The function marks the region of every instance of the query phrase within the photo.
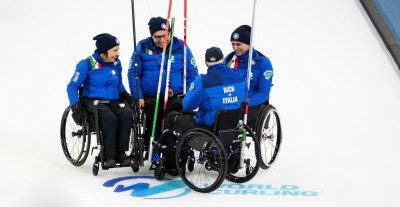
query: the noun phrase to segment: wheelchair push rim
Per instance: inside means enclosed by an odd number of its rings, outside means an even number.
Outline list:
[[[64,154],[71,164],[76,166],[80,166],[85,163],[89,152],[90,142],[90,135],[88,132],[88,128],[85,121],[82,121],[82,126],[77,125],[73,119],[71,110],[69,106],[65,110],[62,117],[60,130],[61,136],[61,143]],[[86,117],[86,113],[85,116]]]
[[[216,136],[207,130],[201,129],[192,129],[181,136],[177,144],[176,157],[175,155],[178,172],[184,182],[192,189],[199,192],[205,193],[214,191],[221,185],[225,178],[227,170],[227,160],[225,151],[222,144]],[[195,140],[201,140],[195,144]]]
[[[274,164],[277,159],[281,147],[282,137],[281,120],[278,111],[270,104],[262,113],[261,117],[265,117],[257,124],[257,135],[260,142],[261,154],[261,167],[264,169],[268,169]]]
[[[232,182],[238,183],[242,183],[247,182],[253,178],[257,173],[259,169],[261,161],[260,160],[260,147],[259,142],[257,138],[251,129],[247,125],[243,125],[246,131],[246,140],[243,144],[243,141],[231,144],[226,147],[228,155],[228,169],[226,179]],[[241,168],[240,164],[240,160],[243,159],[244,164]],[[241,150],[241,147],[245,147],[244,151]]]

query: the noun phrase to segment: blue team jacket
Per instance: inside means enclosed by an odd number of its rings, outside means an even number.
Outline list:
[[[119,60],[113,63],[106,63],[101,59],[100,55],[95,52],[92,56],[96,62],[92,67],[87,59],[83,59],[77,64],[75,72],[69,83],[67,87],[67,91],[69,100],[71,106],[79,101],[78,92],[79,88],[83,85],[83,90],[82,97],[97,98],[107,100],[118,100],[120,92],[126,91],[122,83],[122,79],[121,75],[122,69],[121,64]]]
[[[183,100],[183,108],[188,111],[191,111],[199,107],[198,111],[195,117],[195,121],[200,124],[210,127],[212,127],[215,119],[215,115],[219,108],[223,108],[230,110],[240,107],[241,103],[245,101],[246,87],[245,79],[241,72],[227,67],[225,63],[213,65],[208,68],[207,74],[199,75],[190,86],[190,89]]]
[[[139,42],[136,49],[137,53],[137,59],[139,83],[139,98],[143,98],[143,93],[154,96],[157,96],[157,90],[162,57],[162,52],[154,47],[151,36],[150,37]],[[184,63],[183,56],[183,41],[173,36],[173,43],[169,86],[173,91],[174,94],[183,92],[183,67]],[[197,66],[194,58],[188,46],[187,49],[187,90],[190,85],[197,76],[198,72]],[[135,100],[137,99],[136,90],[135,55],[135,51],[132,55],[128,72],[130,91]],[[167,68],[169,49],[167,48],[163,70],[164,70],[162,77],[161,96],[164,96],[165,86],[165,80],[167,72]]]
[[[269,97],[270,92],[272,83],[273,73],[273,69],[270,60],[257,50],[253,49],[252,59],[252,63],[250,79],[249,98],[249,107],[256,106],[260,104],[265,102]],[[227,63],[228,67],[237,68],[242,71],[242,74],[247,78],[248,61],[249,57],[249,51],[241,56],[236,56],[235,52],[231,52],[225,59],[225,63]]]

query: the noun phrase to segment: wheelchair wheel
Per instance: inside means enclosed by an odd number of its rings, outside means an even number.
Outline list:
[[[61,130],[60,128],[61,136],[61,143],[64,154],[69,161],[76,166],[81,166],[86,160],[89,152],[90,142],[90,132],[88,132],[89,127],[88,127],[86,122],[82,120],[82,127],[76,124],[72,117],[72,112],[70,108],[71,107],[67,107],[64,112],[62,117],[61,124]],[[85,116],[84,120],[87,120],[87,116],[85,112]]]
[[[268,105],[263,111],[260,117],[262,117],[257,121],[256,132],[257,136],[260,143],[261,157],[261,162],[260,166],[264,169],[269,169],[276,160],[278,156],[282,140],[282,135],[280,118],[278,112],[272,105]]]
[[[259,169],[260,165],[260,149],[259,142],[257,138],[247,125],[244,125],[246,132],[246,142],[244,143],[242,141],[231,144],[226,147],[228,154],[228,169],[226,177],[227,180],[237,183],[243,183],[248,181],[252,179],[257,173]],[[240,164],[240,160],[243,158],[244,164],[241,168]],[[244,148],[244,152],[241,151],[241,145],[244,144]]]
[[[216,189],[221,185],[226,175],[227,167],[227,161],[225,152],[222,144],[216,136],[209,131],[202,129],[192,129],[181,136],[178,142],[175,159],[177,166],[178,172],[184,182],[192,189],[196,191],[205,193],[214,191]]]

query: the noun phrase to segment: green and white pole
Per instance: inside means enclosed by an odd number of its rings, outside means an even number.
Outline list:
[[[172,17],[171,24],[171,39],[170,43],[168,60],[167,67],[166,82],[165,86],[164,101],[164,108],[162,124],[162,131],[164,131],[165,127],[166,111],[168,99],[169,85],[170,72],[172,59],[172,51],[173,43],[174,27],[175,17]]]
[[[150,139],[149,148],[148,153],[149,151],[148,158],[148,163],[152,163],[153,147],[153,140],[154,142],[156,124],[158,108],[159,104],[159,99],[161,90],[162,78],[165,58],[166,44],[167,44],[168,32],[169,22],[171,10],[172,0],[170,0],[169,3],[168,13],[167,18],[166,27],[165,31],[163,48],[161,66],[159,76],[158,86],[156,100],[154,115],[152,131]]]

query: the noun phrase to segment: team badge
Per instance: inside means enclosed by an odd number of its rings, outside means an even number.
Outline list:
[[[118,44],[119,46],[120,42],[116,37],[115,41],[117,45]]]
[[[162,23],[161,26],[162,29],[166,29],[166,24],[164,23]]]
[[[112,75],[116,75],[116,74],[115,70],[112,70]]]
[[[234,33],[233,35],[233,39],[237,40],[239,38],[239,34],[238,33]]]
[[[191,60],[191,64],[195,67],[197,67],[196,62],[194,58],[194,56]]]
[[[194,90],[194,82],[192,82],[190,86],[189,90],[190,92],[193,88]]]
[[[273,75],[273,71],[271,70],[266,70],[264,73],[265,79],[269,80],[272,76]]]

